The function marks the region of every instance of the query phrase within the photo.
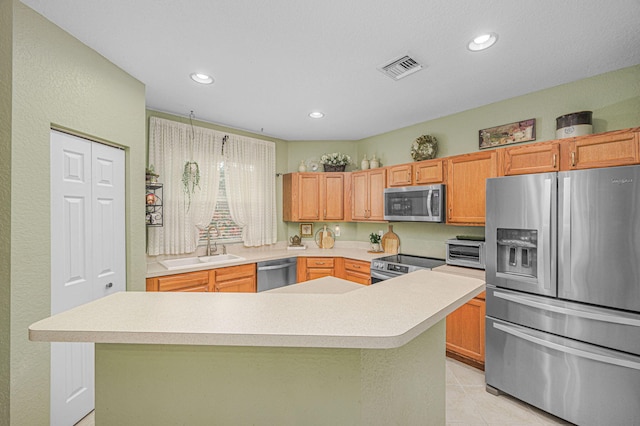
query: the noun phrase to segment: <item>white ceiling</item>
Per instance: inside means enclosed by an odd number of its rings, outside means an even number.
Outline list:
[[[260,1],[234,0],[21,0],[145,84],[147,107],[185,116],[192,110],[198,119],[289,140],[359,139],[531,92],[640,63],[640,0],[486,0],[482,1],[444,0],[282,0]],[[427,68],[396,82],[377,70],[378,66],[407,52]],[[465,46],[474,36],[491,31],[499,34],[498,43],[484,52],[470,52]],[[215,79],[214,85],[202,86],[188,78],[191,72],[210,73]],[[313,109],[325,112],[325,118],[316,121],[307,116]]]

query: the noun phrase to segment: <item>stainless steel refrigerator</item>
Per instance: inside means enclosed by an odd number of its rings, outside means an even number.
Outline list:
[[[487,179],[486,264],[486,382],[488,390],[504,392],[564,419],[582,425],[640,425],[640,166],[630,166]]]

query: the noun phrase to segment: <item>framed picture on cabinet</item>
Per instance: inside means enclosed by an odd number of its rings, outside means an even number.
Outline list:
[[[488,148],[510,144],[536,140],[535,127],[535,119],[530,119],[512,123],[485,129],[479,130],[479,148],[481,149]]]
[[[313,237],[313,224],[311,223],[301,223],[300,226],[300,235],[302,238],[307,237]]]

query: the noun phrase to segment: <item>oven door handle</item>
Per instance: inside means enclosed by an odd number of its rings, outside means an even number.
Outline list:
[[[397,277],[401,275],[402,274],[395,274],[387,272],[381,272],[373,270],[370,271],[371,278],[382,279],[380,280],[385,280]]]
[[[538,345],[575,356],[632,369],[640,370],[640,363],[629,360],[592,352],[587,350],[570,347],[534,336],[508,325],[493,322],[493,327],[506,333]]]

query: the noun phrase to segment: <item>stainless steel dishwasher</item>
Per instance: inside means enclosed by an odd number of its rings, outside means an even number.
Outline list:
[[[297,258],[295,257],[290,258],[271,260],[257,263],[257,291],[259,292],[273,289],[296,283],[297,263]]]

